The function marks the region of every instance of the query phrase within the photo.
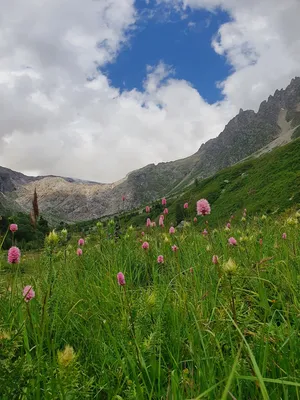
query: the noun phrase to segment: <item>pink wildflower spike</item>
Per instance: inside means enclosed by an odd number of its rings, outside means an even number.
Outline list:
[[[236,246],[237,245],[237,241],[234,237],[230,237],[228,240],[228,243],[233,246]]]
[[[84,239],[82,238],[81,237],[78,241],[78,245],[81,246],[83,246],[85,243]]]
[[[127,199],[126,198],[123,194],[122,196],[122,200],[123,202]]]
[[[204,216],[210,214],[211,210],[211,208],[207,200],[205,199],[199,199],[201,200],[197,201],[197,215],[201,215]]]
[[[212,263],[216,265],[217,264],[219,263],[219,259],[217,255],[213,255],[212,259]]]
[[[28,285],[24,287],[23,292],[23,297],[25,302],[29,302],[31,299],[35,297],[35,292],[32,287],[33,286]]]
[[[144,243],[143,241],[142,247],[144,250],[148,250],[149,248],[149,243],[145,241]]]
[[[21,253],[18,247],[14,246],[10,248],[8,252],[8,262],[11,264],[19,263],[20,261]]]
[[[203,236],[207,236],[208,234],[208,232],[205,228],[202,233]]]
[[[179,249],[176,245],[172,245],[172,250],[173,252],[177,252]]]
[[[144,236],[145,234],[145,232],[141,232],[141,235]]]
[[[175,234],[175,229],[172,225],[169,230],[169,234]]]
[[[184,203],[184,207],[183,205],[184,209],[188,209],[188,203],[186,203],[188,202]]]
[[[118,284],[121,286],[125,286],[126,283],[125,280],[124,274],[121,272],[120,271],[117,275]]]
[[[164,259],[163,255],[159,255],[157,258],[157,263],[161,264],[164,263]]]
[[[282,239],[285,239],[283,240],[287,239],[287,234],[284,232],[282,235]]]
[[[149,227],[151,226],[151,219],[149,218],[147,218],[146,226]]]
[[[151,209],[150,206],[146,206],[145,209],[146,213],[150,213]]]
[[[168,208],[165,208],[163,212],[166,216],[168,213]]]
[[[80,248],[77,249],[77,254],[78,256],[82,256],[83,252],[84,251]]]
[[[15,232],[18,230],[18,225],[13,223],[14,224],[10,224],[10,228],[9,226],[10,231],[14,233]]]
[[[162,214],[159,218],[159,226],[163,227],[164,225],[164,218]]]
[[[166,198],[162,198],[162,202],[161,202],[163,206],[166,206],[167,202]]]
[[[198,219],[197,221],[197,217],[194,217],[193,221],[195,222],[193,223],[197,223]]]
[[[226,226],[229,230],[231,227],[231,223],[229,221],[226,225]]]

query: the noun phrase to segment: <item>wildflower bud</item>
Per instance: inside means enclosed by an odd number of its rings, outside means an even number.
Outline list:
[[[15,232],[18,230],[18,225],[13,223],[14,224],[10,224],[10,228],[9,226],[10,231],[14,233]]]
[[[169,230],[169,234],[174,234],[175,233],[175,229],[172,225]]]
[[[14,246],[13,246],[9,249],[8,254],[8,262],[11,264],[16,264],[20,262],[21,253],[18,247]]]
[[[50,234],[46,237],[45,241],[47,245],[53,248],[54,247],[58,244],[59,240],[59,238],[56,232],[55,231],[54,229],[53,231],[49,233]]]
[[[219,263],[219,260],[217,255],[213,255],[212,259],[212,263],[216,265],[217,264]]]
[[[237,266],[234,260],[230,258],[229,259],[226,263],[223,264],[223,270],[226,274],[231,275],[232,275],[236,272],[237,268]]]
[[[64,350],[62,351],[58,351],[58,361],[59,365],[63,367],[67,367],[72,363],[73,363],[76,357],[76,354],[72,346],[66,345]]]
[[[159,255],[157,258],[157,262],[160,263],[164,263],[164,259],[163,255]]]
[[[63,229],[61,232],[61,239],[62,241],[66,241],[67,239],[68,233],[66,229]]]
[[[156,297],[155,292],[153,292],[148,295],[150,296],[148,296],[146,301],[147,301],[148,306],[153,307],[155,305],[156,301]]]
[[[298,220],[295,218],[289,217],[286,222],[287,222],[288,225],[294,226],[298,224]]]
[[[33,286],[28,285],[24,287],[23,292],[23,297],[25,302],[29,302],[31,299],[35,297],[35,292],[32,287]]]
[[[117,275],[118,284],[121,286],[125,286],[126,283],[125,280],[124,274],[121,272],[120,271]]]

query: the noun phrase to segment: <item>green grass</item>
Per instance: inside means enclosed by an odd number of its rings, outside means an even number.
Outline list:
[[[154,228],[141,235],[141,230],[130,229],[119,239],[110,239],[115,226],[109,225],[107,230],[98,226],[95,233],[87,236],[82,258],[76,256],[77,236],[73,236],[66,248],[55,243],[38,253],[24,254],[20,264],[7,264],[5,251],[1,253],[0,297],[0,400],[13,399],[204,399],[300,399],[300,319],[300,271],[299,230],[296,216],[288,224],[285,218],[247,218],[242,224],[237,217],[233,219],[230,231],[225,230],[223,224],[216,231],[210,226],[219,210],[214,205],[213,214],[170,236],[167,229]],[[32,285],[37,294],[28,304],[21,298],[24,285]],[[231,257],[237,266],[230,275],[223,267]],[[120,270],[125,274],[126,286],[118,287],[116,275]],[[232,235],[239,241],[236,247],[228,246],[228,239]],[[146,239],[150,245],[148,252],[142,249],[140,243]],[[219,255],[219,265],[214,265],[211,259],[214,254]],[[156,263],[159,254],[164,255],[164,264]],[[170,249],[174,243],[180,248],[176,254]],[[208,229],[208,237],[201,234],[204,228]],[[287,240],[282,239],[282,232],[287,232]],[[73,346],[63,352],[66,345]],[[166,227],[171,222],[167,216]]]

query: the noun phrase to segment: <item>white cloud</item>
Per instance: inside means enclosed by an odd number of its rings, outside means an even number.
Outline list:
[[[97,0],[84,2],[80,0],[26,0],[0,0],[0,165],[23,171],[33,171],[40,174],[57,174],[107,182],[121,178],[131,170],[153,162],[165,161],[186,156],[195,152],[203,141],[216,135],[222,130],[226,122],[242,107],[258,108],[259,102],[277,88],[284,87],[294,75],[299,74],[300,66],[300,30],[298,22],[300,11],[298,0],[238,0],[186,0],[185,6],[212,9],[221,6],[229,12],[233,21],[222,26],[212,41],[213,50],[225,56],[234,69],[233,74],[221,84],[226,100],[213,105],[207,104],[196,90],[186,81],[173,79],[173,67],[161,63],[156,66],[148,66],[143,92],[135,90],[122,92],[111,84],[97,69],[114,60],[123,43],[127,43],[128,35],[136,18],[133,0]],[[184,8],[184,3],[174,0],[167,1],[177,9]]]

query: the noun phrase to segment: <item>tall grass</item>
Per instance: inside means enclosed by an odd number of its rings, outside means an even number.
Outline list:
[[[299,229],[295,219],[289,222],[257,219],[242,223],[233,221],[231,230],[209,230],[209,235],[203,237],[204,221],[187,227],[170,236],[167,229],[150,228],[142,238],[141,232],[130,229],[120,239],[111,239],[101,227],[92,235],[87,237],[82,257],[76,255],[77,236],[73,238],[74,244],[55,248],[50,252],[46,249],[34,256],[23,255],[20,265],[8,265],[3,252],[1,258],[0,339],[0,399],[183,399],[300,399],[300,322],[300,272]],[[24,285],[32,285],[36,293],[35,298],[26,303],[21,295]],[[237,268],[228,273],[222,267],[231,257]],[[120,270],[124,273],[127,285],[119,287],[116,276]],[[236,247],[230,246],[227,239],[233,235],[239,243]],[[142,250],[141,243],[146,240],[151,244],[149,250]],[[157,255],[164,255],[165,264],[157,264]],[[219,265],[214,265],[211,258],[214,254],[219,256]],[[171,247],[175,243],[179,248],[178,252],[173,252]],[[288,239],[281,239],[285,230]]]

